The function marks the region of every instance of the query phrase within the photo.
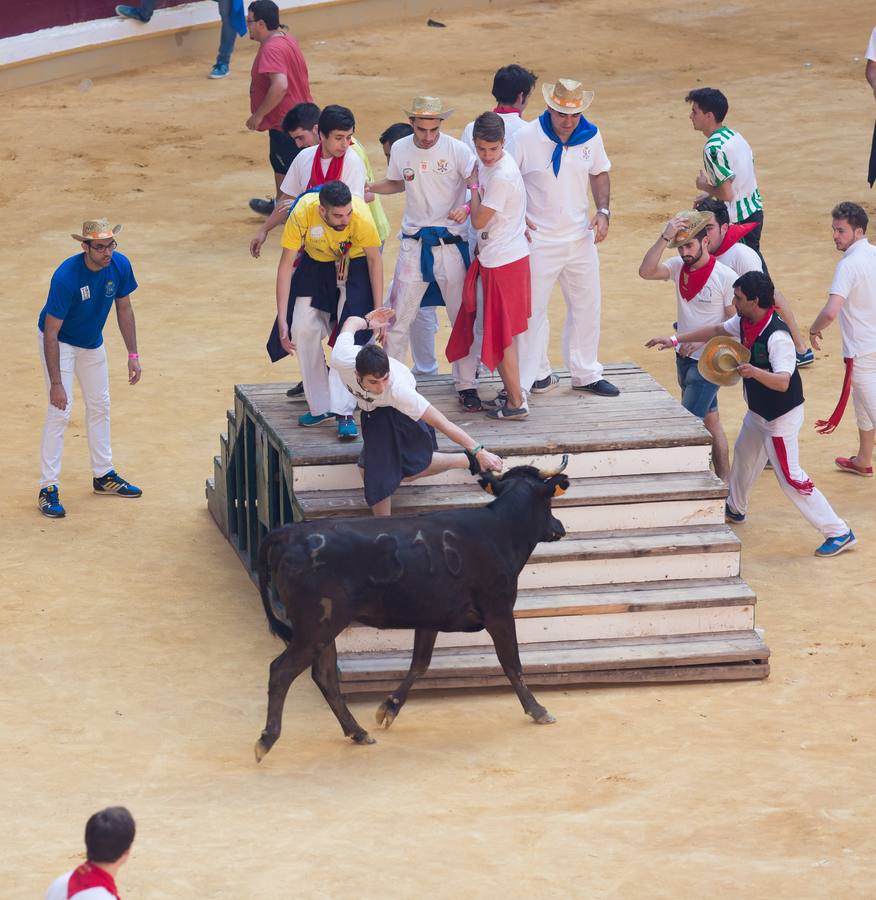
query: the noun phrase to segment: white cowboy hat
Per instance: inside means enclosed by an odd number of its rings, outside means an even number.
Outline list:
[[[751,356],[750,350],[729,336],[716,336],[707,342],[704,347],[698,363],[698,370],[702,377],[711,383],[721,386],[730,386],[739,382],[741,376],[737,369],[739,365],[750,362]]]
[[[677,248],[691,239],[705,229],[714,216],[710,211],[688,210],[677,214],[677,216],[685,218],[685,225],[667,245],[670,248]]]
[[[591,105],[595,96],[594,91],[586,91],[581,83],[575,80],[560,78],[554,83],[543,84],[542,89],[546,104],[551,108],[559,112],[572,115],[581,113]]]
[[[113,239],[120,231],[122,227],[120,223],[111,228],[107,219],[89,220],[83,222],[81,234],[71,234],[71,237],[78,242],[87,242],[92,240]]]
[[[423,96],[414,98],[410,110],[406,109],[404,111],[409,118],[433,118],[442,120],[448,117],[454,112],[454,108],[445,109],[440,98],[428,96]]]

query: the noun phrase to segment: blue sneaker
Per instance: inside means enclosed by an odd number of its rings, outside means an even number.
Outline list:
[[[337,416],[337,429],[338,439],[344,441],[350,441],[358,438],[358,431],[357,426],[352,416]]]
[[[43,515],[50,518],[63,518],[67,514],[64,508],[60,503],[58,487],[55,485],[39,490],[38,501],[39,508]]]
[[[300,427],[311,427],[327,423],[334,419],[334,413],[328,413],[321,415],[314,415],[308,412],[306,414],[299,416],[297,422]]]
[[[726,522],[739,524],[744,523],[746,518],[745,514],[739,513],[733,510],[729,505],[729,503],[725,503],[725,520]]]
[[[116,14],[122,17],[135,19],[141,22],[146,23],[150,21],[152,15],[145,16],[138,7],[127,5],[117,5],[115,9]]]
[[[810,348],[802,353],[796,353],[796,362],[797,368],[801,368],[809,366],[814,363],[815,359],[812,349]]]
[[[110,470],[109,472],[98,478],[93,478],[93,491],[98,494],[117,496],[127,498],[138,498],[143,494],[141,489],[129,483],[124,479],[114,470]]]
[[[815,555],[821,557],[829,557],[834,556],[855,545],[856,545],[856,538],[850,529],[846,534],[826,539],[824,543],[815,550]]]
[[[229,75],[230,70],[228,64],[224,63],[216,63],[207,77],[211,79],[220,79]]]

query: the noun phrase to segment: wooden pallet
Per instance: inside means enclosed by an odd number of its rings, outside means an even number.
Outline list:
[[[526,675],[534,684],[759,678],[767,676],[769,650],[754,629],[756,598],[740,576],[740,542],[723,521],[725,487],[709,470],[710,439],[707,431],[646,373],[630,363],[606,367],[606,377],[621,388],[621,397],[608,399],[572,391],[566,377],[554,392],[534,398],[528,420],[500,423],[461,409],[446,375],[421,379],[419,389],[438,409],[511,464],[554,465],[561,453],[569,454],[570,489],[553,504],[568,533],[563,541],[537,546],[521,575],[516,617]],[[252,574],[259,542],[269,529],[294,520],[368,515],[356,462],[361,444],[337,442],[333,427],[299,428],[295,419],[307,408],[302,400],[285,397],[286,385],[238,385],[207,492],[209,510]],[[349,691],[388,690],[407,668],[413,635],[410,631],[380,630],[354,625],[338,638],[342,684]],[[485,633],[439,635],[435,661],[419,687],[443,688],[506,683]],[[394,498],[394,515],[415,515],[429,510],[478,507],[491,501],[466,472],[455,470],[433,479],[400,488]],[[500,384],[488,378],[480,390],[485,397]],[[439,435],[439,448],[454,447]]]

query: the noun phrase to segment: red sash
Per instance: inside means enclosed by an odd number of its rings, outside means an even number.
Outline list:
[[[318,147],[314,157],[310,176],[307,187],[312,188],[317,187],[332,181],[341,180],[341,177],[345,156],[331,158],[327,171],[324,175],[321,162],[321,147]]]
[[[715,266],[716,259],[713,255],[707,264],[696,270],[691,270],[688,266],[683,265],[679,275],[679,291],[683,299],[690,301],[696,296],[705,285]]]
[[[759,223],[738,224],[730,224],[719,248],[710,252],[715,256],[720,256],[751,231],[755,229]]]
[[[515,114],[520,115],[520,110],[514,107],[496,106],[493,111],[498,114]]]
[[[764,330],[770,322],[775,309],[774,305],[768,309],[762,319],[756,323],[752,323],[742,317],[740,320],[741,324],[742,342],[744,346],[750,349],[758,337]]]
[[[781,472],[787,483],[801,494],[806,495],[811,495],[814,488],[813,482],[809,479],[803,482],[794,480],[791,476],[787,457],[787,453],[783,438],[779,437],[772,437],[772,441],[780,467]]]
[[[830,417],[826,420],[817,420],[814,427],[819,434],[829,434],[834,431],[842,419],[850,394],[853,369],[853,358],[844,358],[845,370],[842,388],[840,397],[836,407]]]
[[[102,887],[119,900],[119,895],[114,880],[110,874],[103,869],[89,862],[85,862],[72,872],[67,887],[67,898],[74,898],[79,893],[92,888]]]

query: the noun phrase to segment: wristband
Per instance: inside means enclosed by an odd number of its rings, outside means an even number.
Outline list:
[[[674,348],[678,348],[679,344],[679,341],[676,335],[671,335],[669,339],[673,347]]]
[[[471,209],[469,204],[465,204],[464,209],[465,209],[467,214],[470,215]]]
[[[668,243],[671,242],[671,238],[667,238],[665,235],[661,234],[661,238]]]
[[[139,354],[137,353],[129,353],[128,355],[128,359],[131,360],[139,360]]]
[[[469,451],[472,455],[476,456],[480,452],[485,449],[482,444],[478,444],[470,451]]]
[[[472,193],[476,193],[480,188],[479,184],[469,185],[469,189]]]

